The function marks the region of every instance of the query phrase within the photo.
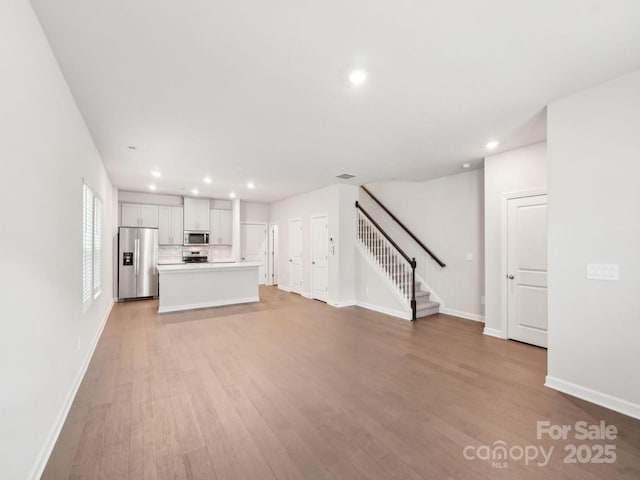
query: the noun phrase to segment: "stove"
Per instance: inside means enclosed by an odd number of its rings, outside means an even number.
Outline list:
[[[182,256],[183,261],[186,263],[208,263],[208,258],[207,251],[190,251],[184,250]]]

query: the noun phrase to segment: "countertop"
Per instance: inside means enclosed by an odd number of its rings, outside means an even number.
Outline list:
[[[257,262],[228,262],[224,263],[194,263],[172,264],[160,264],[157,268],[160,273],[180,272],[197,271],[215,271],[224,270],[243,269],[256,268],[263,265]]]
[[[176,258],[172,258],[166,259],[166,258],[158,261],[158,266],[165,265],[183,265],[186,263],[180,259]],[[208,264],[231,263],[235,263],[234,259],[227,259],[222,258],[218,259],[214,259],[207,262]]]

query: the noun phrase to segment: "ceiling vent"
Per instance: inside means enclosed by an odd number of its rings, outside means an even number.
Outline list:
[[[348,174],[346,173],[342,173],[344,174],[337,175],[336,178],[338,178],[346,180],[350,179],[355,177],[355,175]]]

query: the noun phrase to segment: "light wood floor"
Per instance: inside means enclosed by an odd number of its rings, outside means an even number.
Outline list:
[[[345,479],[562,478],[600,479],[640,478],[640,422],[543,387],[546,365],[546,350],[484,336],[481,324],[440,314],[411,323],[355,307],[339,309],[269,287],[261,289],[262,303],[159,316],[155,300],[116,304],[43,477],[47,479],[87,478],[122,479]],[[561,424],[604,421],[618,426],[619,436],[615,443],[617,458],[615,465],[563,464],[566,443],[536,440],[536,423],[539,419]],[[493,468],[491,462],[463,458],[463,447],[489,445],[501,440],[510,445],[555,446],[551,462],[546,468],[511,460],[507,469]]]

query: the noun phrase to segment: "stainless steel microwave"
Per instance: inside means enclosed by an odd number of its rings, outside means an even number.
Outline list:
[[[184,240],[183,244],[186,246],[196,246],[209,245],[209,232],[202,232],[184,231]]]

